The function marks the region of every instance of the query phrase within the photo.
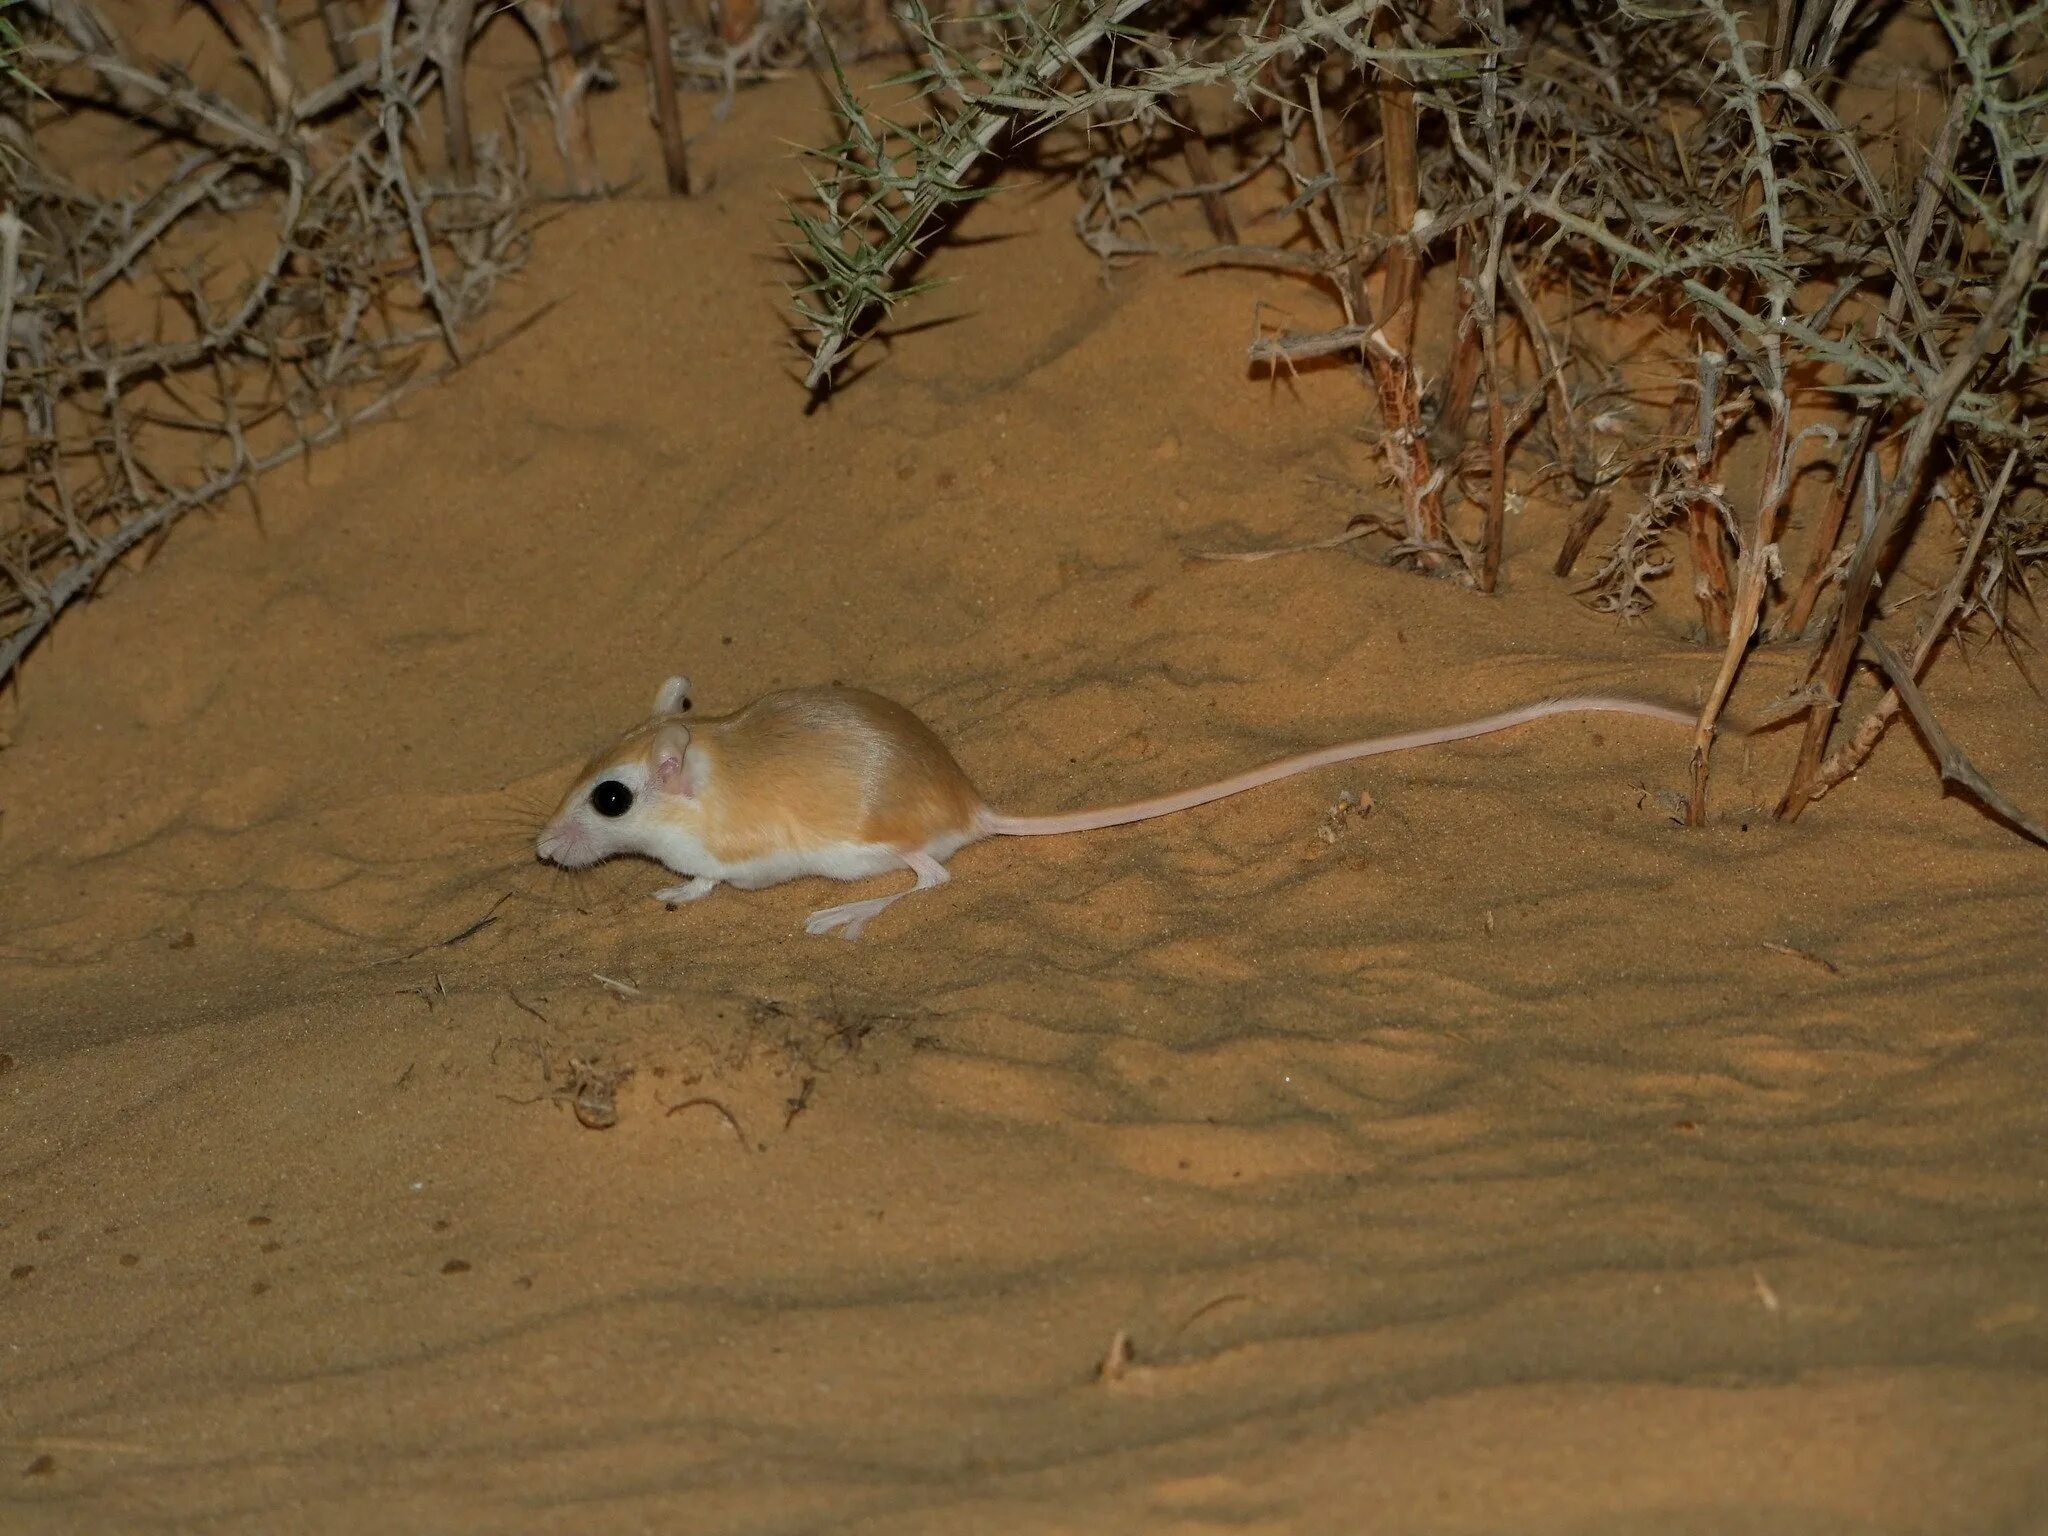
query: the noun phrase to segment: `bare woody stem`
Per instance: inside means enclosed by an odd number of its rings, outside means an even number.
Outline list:
[[[1381,58],[1376,65],[1376,92],[1380,117],[1389,231],[1394,238],[1385,255],[1379,312],[1381,328],[1390,349],[1405,358],[1411,355],[1416,325],[1416,301],[1421,265],[1419,246],[1411,240],[1419,207],[1418,122],[1415,89],[1392,59]],[[1375,42],[1390,50],[1400,45],[1392,9],[1380,11],[1374,22]]]
[[[547,71],[550,105],[554,117],[558,147],[563,158],[570,194],[585,197],[600,190],[595,151],[585,100],[589,80],[576,58],[577,27],[572,8],[573,0],[515,0],[521,16],[534,35]]]
[[[1947,180],[1971,117],[1970,93],[1958,90],[1921,173],[1915,206],[1899,255],[1899,263],[1886,310],[1888,320],[1895,325],[1905,314],[1910,286],[1916,279],[1920,258],[1947,187]],[[1857,493],[1862,477],[1862,461],[1874,443],[1883,408],[1874,406],[1860,415],[1816,535],[1806,574],[1779,628],[1786,637],[1799,637],[1808,625],[1832,560],[1849,504]],[[1847,138],[1837,130],[1837,139]]]
[[[330,57],[337,74],[344,74],[354,68],[357,62],[352,37],[353,25],[345,9],[345,0],[318,0],[318,9]]]
[[[1429,451],[1421,429],[1421,399],[1412,355],[1421,267],[1420,245],[1414,238],[1419,207],[1418,120],[1415,91],[1393,60],[1382,56],[1375,64],[1390,242],[1385,250],[1376,342],[1368,351],[1389,439],[1390,461],[1403,483],[1411,541],[1420,547],[1418,563],[1429,570],[1441,562],[1434,550],[1444,542],[1444,514]],[[1392,8],[1381,10],[1374,20],[1375,43],[1388,50],[1400,46]]]
[[[1510,254],[1502,253],[1499,277],[1544,370],[1544,386],[1549,393],[1548,426],[1560,457],[1582,494],[1594,488],[1598,476],[1585,456],[1576,411],[1567,381],[1568,352],[1552,333]]]
[[[1966,790],[1992,813],[2043,847],[2048,847],[2048,826],[2008,800],[1985,778],[1951,740],[1934,715],[1910,669],[1891,650],[1884,640],[1875,633],[1865,636],[1874,656],[1935,756],[1938,770],[1943,780]]]
[[[1704,482],[1712,478],[1719,451],[1718,413],[1721,380],[1727,365],[1727,355],[1715,349],[1703,349],[1698,357],[1697,420],[1688,473],[1698,491],[1687,503],[1688,534],[1693,557],[1696,593],[1708,637],[1715,643],[1727,643],[1732,627],[1732,597],[1719,500],[1704,494]]]
[[[1434,469],[1422,426],[1419,382],[1410,356],[1392,344],[1373,301],[1365,275],[1367,245],[1354,226],[1347,200],[1342,196],[1317,79],[1312,70],[1300,79],[1307,98],[1307,137],[1320,158],[1321,171],[1313,175],[1301,166],[1290,142],[1283,155],[1296,184],[1313,193],[1302,202],[1302,212],[1334,269],[1336,281],[1377,393],[1383,425],[1382,450],[1402,496],[1407,543],[1419,568],[1433,571],[1443,566],[1443,520],[1439,476]],[[1390,232],[1389,243],[1401,243],[1401,233]]]
[[[467,183],[475,176],[475,149],[468,108],[466,66],[476,0],[446,0],[435,21],[437,33],[433,51],[443,87],[444,138],[448,160],[459,179]]]
[[[675,78],[667,0],[642,0],[651,76],[650,86],[669,190],[680,195],[688,195],[691,189],[689,166],[682,130]]]
[[[1218,187],[1220,182],[1211,154],[1197,122],[1194,104],[1184,97],[1176,100],[1176,116],[1189,124],[1181,139],[1181,149],[1194,184],[1201,189],[1199,201],[1212,237],[1219,245],[1234,246],[1239,242],[1239,234],[1227,202]]]
[[[18,271],[20,245],[25,226],[16,213],[10,208],[0,210],[0,409],[4,407],[13,310]]]
[[[1801,637],[1812,615],[1830,567],[1846,516],[1862,478],[1864,461],[1874,439],[1880,412],[1874,409],[1859,413],[1826,505],[1816,528],[1806,574],[1776,628],[1785,639]]]
[[[268,6],[261,15],[248,0],[208,0],[209,7],[233,40],[245,65],[258,76],[276,112],[288,113],[297,94],[285,57],[282,36]]]
[[[1737,588],[1722,663],[1697,725],[1692,759],[1693,777],[1686,818],[1689,827],[1705,822],[1710,750],[1715,730],[1756,631],[1776,555],[1776,539],[1780,517],[1789,498],[1796,441],[1791,422],[1791,405],[1785,391],[1781,348],[1773,337],[1767,345],[1763,361],[1767,381],[1766,408],[1770,418],[1771,442],[1758,499],[1754,532],[1740,556]]]
[[[1863,632],[1880,565],[1921,497],[1921,485],[1932,450],[1958,397],[1999,338],[2007,331],[2038,276],[2044,247],[2048,247],[2048,173],[2040,177],[2032,213],[1993,298],[1929,391],[1910,432],[1873,524],[1860,541],[1849,573],[1833,633],[1811,676],[1824,701],[1812,707],[1794,776],[1777,810],[1780,817],[1794,820],[1813,796],[1815,780]]]
[[[1507,465],[1510,430],[1506,417],[1507,372],[1499,344],[1498,301],[1508,213],[1505,203],[1498,203],[1487,226],[1487,246],[1473,285],[1473,322],[1480,336],[1485,371],[1488,411],[1489,487],[1483,518],[1477,586],[1482,593],[1497,591],[1504,541],[1507,488]],[[1531,393],[1530,402],[1540,399],[1540,393]]]
[[[1486,371],[1489,415],[1489,494],[1484,516],[1481,546],[1481,567],[1477,577],[1479,591],[1490,594],[1497,590],[1504,540],[1507,481],[1508,432],[1504,404],[1505,371],[1500,358],[1497,318],[1490,306],[1480,320]]]
[[[1916,681],[1949,629],[1976,567],[2019,456],[2016,451],[2009,454],[1996,482],[1984,497],[1969,540],[1935,610],[1924,627],[1906,669]],[[1828,757],[1815,776],[1811,798],[1818,798],[1861,767],[1903,705],[1900,689],[1894,684],[1859,724],[1848,742]]]
[[[1432,438],[1437,451],[1445,460],[1454,459],[1464,444],[1471,407],[1484,367],[1484,346],[1474,318],[1474,300],[1477,269],[1474,252],[1476,238],[1466,231],[1458,236],[1456,262],[1457,318],[1454,328],[1453,353]]]
[[[1484,514],[1477,585],[1486,594],[1497,590],[1504,543],[1509,429],[1506,419],[1505,397],[1507,380],[1499,345],[1499,302],[1511,199],[1498,179],[1491,189],[1492,210],[1486,225],[1486,245],[1474,286],[1473,309],[1483,348],[1489,408],[1489,492]],[[1416,126],[1413,91],[1390,96],[1384,83],[1392,78],[1389,66],[1382,65],[1381,109],[1387,130],[1390,208],[1398,221],[1405,206],[1410,227],[1414,223],[1417,200]],[[1500,127],[1498,79],[1501,53],[1496,49],[1481,76],[1480,123],[1491,162],[1500,166],[1505,154]],[[1400,335],[1412,347],[1419,260],[1399,269],[1407,323]],[[1488,19],[1495,44],[1507,36],[1502,0],[1492,0]],[[1393,292],[1398,274],[1391,261],[1399,246],[1390,255],[1388,290]]]

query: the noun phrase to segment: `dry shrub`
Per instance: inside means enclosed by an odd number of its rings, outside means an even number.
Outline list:
[[[1672,572],[1688,569],[1703,637],[1722,652],[1699,723],[1690,819],[1703,818],[1713,728],[1754,644],[1775,639],[1816,642],[1809,683],[1777,711],[1807,717],[1799,763],[1779,809],[1788,818],[1851,771],[1902,707],[1939,735],[1915,683],[1940,644],[1966,627],[2011,641],[2012,606],[2046,558],[2040,270],[2048,222],[2048,6],[2001,0],[1785,0],[1754,14],[1715,0],[1509,6],[1502,0],[1215,7],[1116,0],[947,19],[912,11],[929,110],[915,123],[878,119],[838,77],[839,142],[819,151],[814,199],[793,210],[813,387],[824,387],[891,304],[949,211],[987,190],[991,151],[1029,152],[1081,183],[1080,236],[1109,263],[1169,255],[1187,267],[1259,267],[1327,296],[1331,321],[1322,330],[1260,334],[1248,360],[1261,368],[1353,365],[1371,385],[1377,453],[1398,512],[1363,507],[1354,523],[1386,533],[1385,558],[1488,591],[1497,585],[1511,499],[1544,489],[1574,509],[1555,570],[1567,576],[1605,520],[1620,524],[1581,590],[1593,605],[1629,619],[1645,613]],[[1909,634],[1882,601],[1906,548],[1947,538],[1946,578],[1929,586]],[[1859,657],[1882,665],[1893,687],[1829,757],[1833,728]],[[1415,324],[1433,273],[1457,313],[1454,342],[1425,372]],[[1948,753],[1942,771],[2018,827],[2042,832]],[[1155,234],[1181,202],[1199,204],[1207,243]]]

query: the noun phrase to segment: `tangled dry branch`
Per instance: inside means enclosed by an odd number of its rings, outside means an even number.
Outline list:
[[[1188,266],[1250,265],[1321,291],[1333,306],[1327,329],[1258,337],[1249,360],[1270,368],[1348,357],[1373,386],[1379,456],[1401,516],[1363,508],[1354,521],[1390,527],[1385,557],[1492,591],[1501,568],[1510,499],[1564,484],[1577,504],[1555,569],[1568,575],[1605,518],[1624,510],[1619,533],[1581,591],[1624,619],[1647,611],[1668,574],[1689,568],[1703,636],[1723,653],[1700,724],[1691,816],[1705,815],[1707,751],[1716,719],[1756,643],[1819,639],[1814,675],[1793,701],[1810,718],[1799,767],[1780,808],[1788,818],[1832,781],[1820,769],[1857,658],[1878,659],[1875,594],[1913,543],[1947,538],[1954,599],[1916,657],[1963,630],[2009,637],[2009,611],[2048,560],[2048,394],[2040,257],[2048,188],[2048,4],[2031,0],[1786,0],[1750,13],[1725,0],[1510,7],[1500,0],[1239,6],[1095,1],[939,23],[915,2],[906,14],[929,59],[922,85],[937,104],[920,124],[885,122],[841,89],[842,135],[813,210],[800,210],[803,316],[816,339],[814,375],[830,370],[901,291],[891,280],[1008,124],[1061,133],[1083,196],[1079,234],[1107,263],[1174,254]],[[1433,268],[1450,277],[1457,319],[1447,360],[1418,357],[1416,318]],[[1180,248],[1154,231],[1160,209],[1199,202],[1212,246]],[[1967,537],[1996,466],[2001,492],[1980,536]]]
[[[336,75],[318,89],[298,90],[273,27],[238,40],[253,50],[269,114],[167,63],[135,57],[81,0],[38,0],[24,25],[17,63],[35,84],[17,81],[5,97],[7,211],[0,215],[0,336],[7,338],[0,399],[0,479],[11,492],[12,514],[0,514],[0,681],[7,677],[62,610],[183,513],[243,487],[253,498],[257,476],[382,413],[426,378],[434,351],[459,364],[481,314],[526,251],[526,173],[516,136],[486,136],[468,146],[463,169],[430,167],[418,143],[423,104],[449,79],[440,11],[389,0],[369,22],[336,28]],[[132,155],[140,185],[113,195],[88,190],[43,152],[38,131],[98,118]],[[223,259],[261,235],[255,258]],[[221,16],[249,20],[259,13],[223,5]]]

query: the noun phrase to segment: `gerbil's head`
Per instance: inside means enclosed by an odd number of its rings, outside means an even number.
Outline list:
[[[656,693],[652,718],[593,759],[536,840],[537,857],[565,868],[583,868],[619,853],[649,854],[658,838],[695,814],[704,749],[691,750],[691,733],[679,716],[689,708],[687,679],[672,676]]]

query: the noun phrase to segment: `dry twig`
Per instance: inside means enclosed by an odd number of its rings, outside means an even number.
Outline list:
[[[220,0],[213,11],[249,55],[276,112],[266,124],[171,66],[129,56],[76,0],[50,9],[21,52],[71,110],[139,120],[171,145],[137,162],[158,179],[124,199],[87,198],[31,151],[12,166],[18,209],[0,216],[0,335],[9,339],[0,376],[0,479],[18,494],[12,518],[0,517],[0,681],[6,678],[67,605],[90,592],[115,564],[192,509],[253,485],[266,472],[389,412],[409,392],[446,375],[420,366],[434,338],[454,365],[473,347],[463,339],[526,248],[522,169],[491,139],[455,185],[436,184],[421,168],[414,137],[421,103],[436,83],[460,77],[444,44],[451,15],[384,0],[375,60],[354,62],[354,33],[335,6],[324,12],[350,61],[334,80],[307,91],[293,77],[270,0]],[[229,229],[259,217],[272,222],[269,252],[234,289],[194,264]],[[122,284],[154,287],[180,311],[180,322],[149,335],[122,334],[106,320],[108,301]]]

